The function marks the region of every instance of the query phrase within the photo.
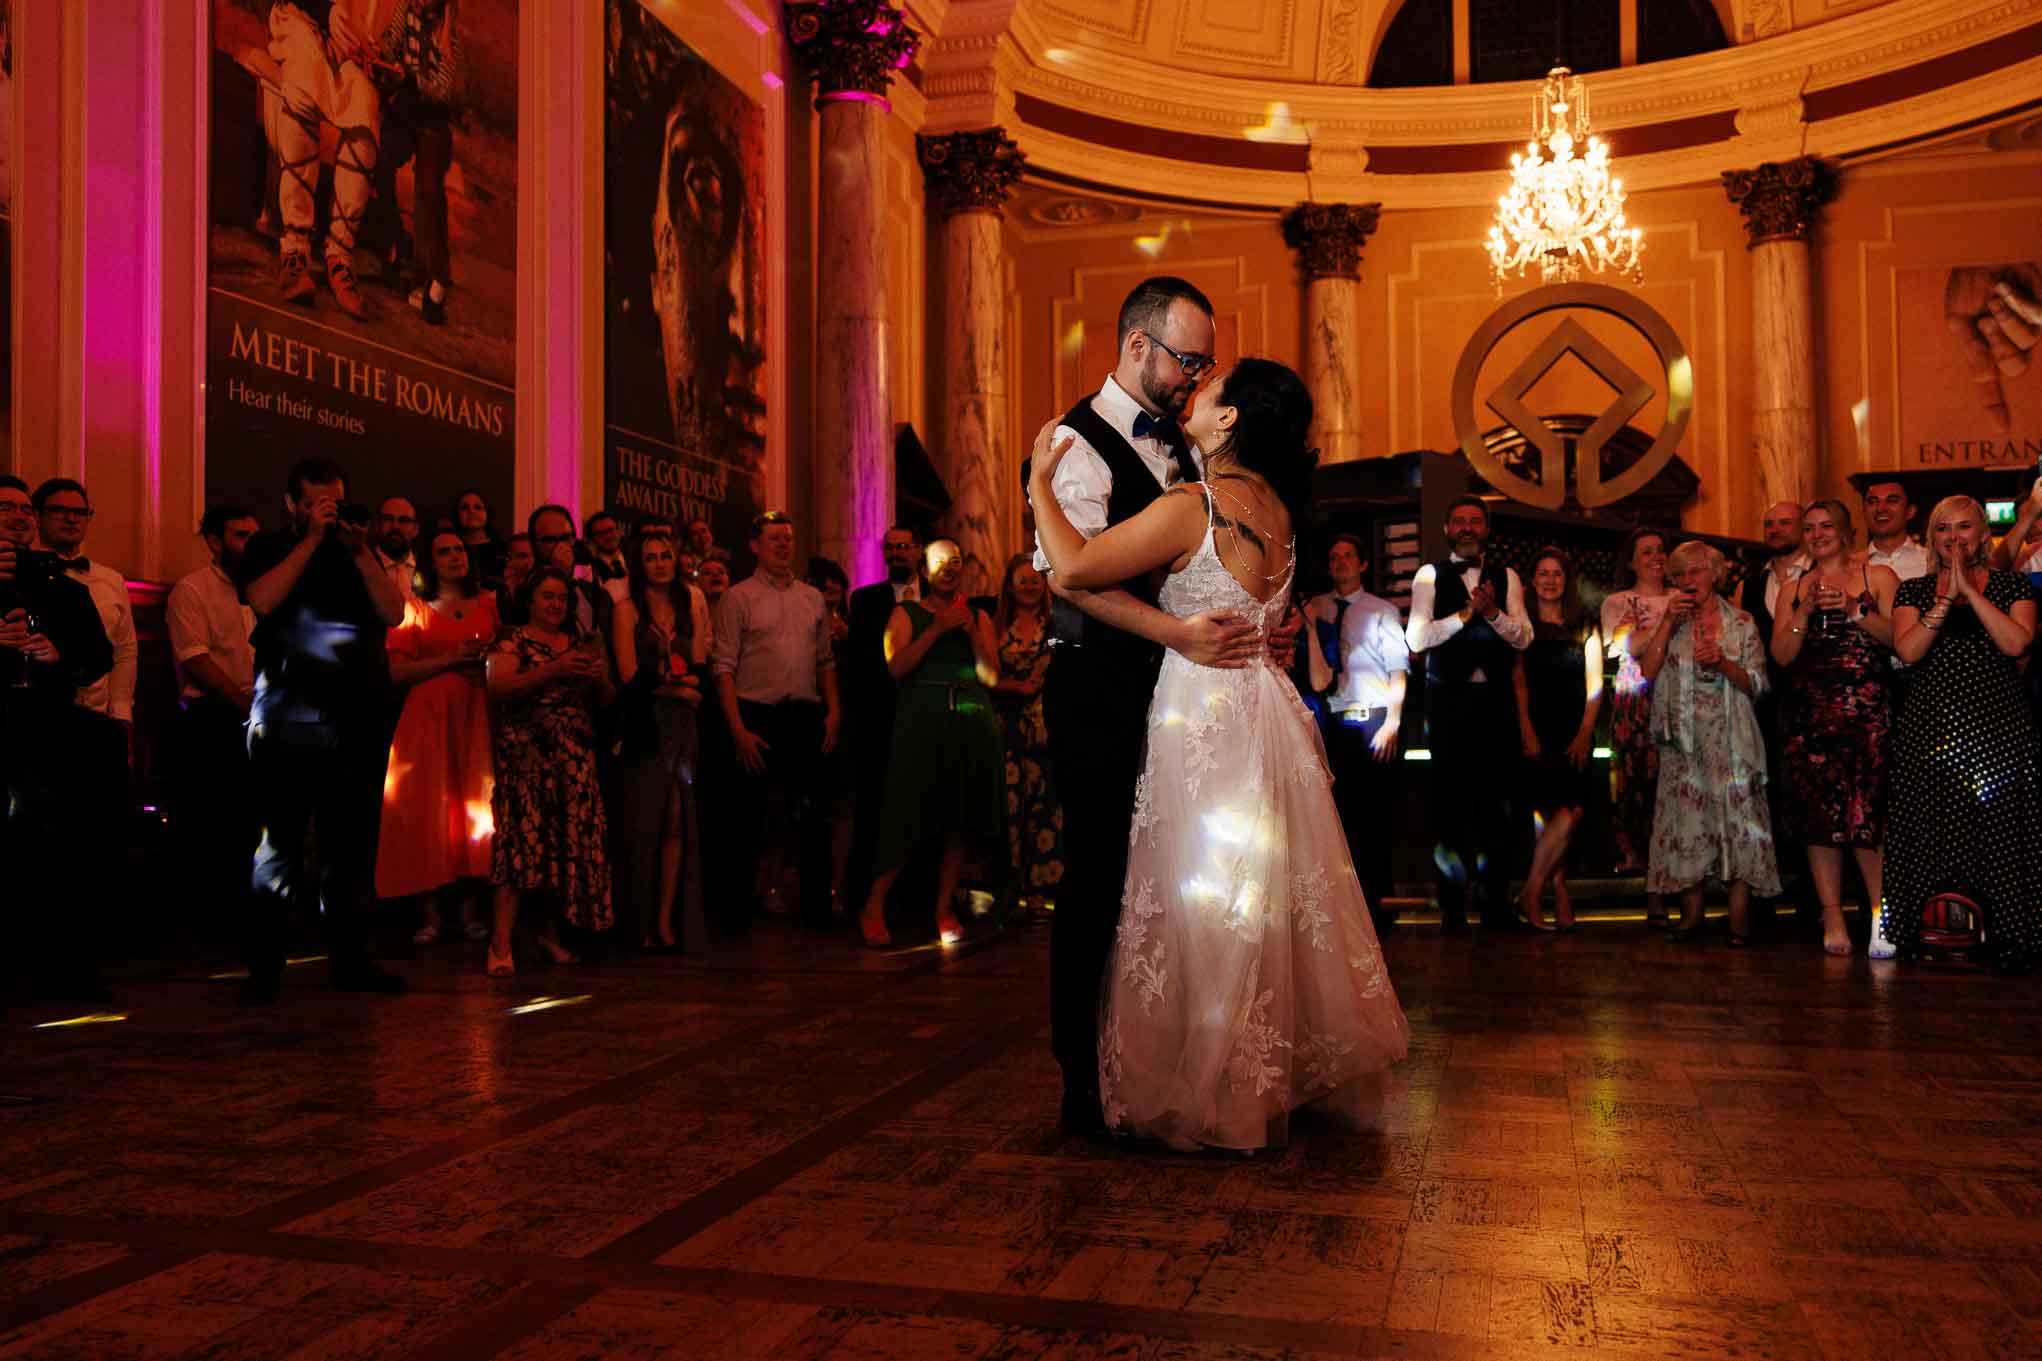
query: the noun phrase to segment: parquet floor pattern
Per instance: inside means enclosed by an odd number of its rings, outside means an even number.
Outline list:
[[[1061,1139],[1045,1031],[1046,932],[1025,931],[952,951],[869,955],[817,938],[777,932],[703,959],[546,971],[495,984],[453,953],[404,964],[415,990],[396,1001],[335,996],[298,968],[273,1014],[236,1012],[219,982],[165,976],[122,986],[123,1023],[35,1030],[64,1012],[18,1009],[0,1028],[0,1361],[856,1358],[1668,1357],[1832,1361],[2042,1357],[2042,997],[2035,985],[1831,960],[1796,942],[1743,952],[1669,945],[1634,925],[1590,924],[1574,938],[1444,939],[1426,927],[1392,934],[1387,953],[1415,1033],[1383,1131],[1370,1137],[1301,1128],[1288,1148],[1255,1158],[1160,1156]],[[509,1013],[540,994],[587,998],[552,1010]]]

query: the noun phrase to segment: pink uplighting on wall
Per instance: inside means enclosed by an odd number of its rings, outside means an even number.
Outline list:
[[[763,73],[761,79],[766,88],[777,91],[784,87],[784,82],[777,74],[768,71]]]
[[[846,90],[820,94],[817,103],[840,102],[864,102],[890,109],[890,102],[884,96],[865,91]]]

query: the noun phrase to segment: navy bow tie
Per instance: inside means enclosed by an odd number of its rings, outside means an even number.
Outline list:
[[[1175,422],[1166,417],[1157,417],[1143,411],[1136,414],[1132,429],[1132,436],[1136,439],[1152,437],[1172,446],[1176,442],[1177,428]]]
[[[90,572],[91,564],[87,558],[81,556],[63,561],[62,566],[68,571],[82,574]]]

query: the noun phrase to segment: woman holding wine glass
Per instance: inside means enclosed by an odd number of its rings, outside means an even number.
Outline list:
[[[1668,555],[1668,578],[1674,590],[1640,660],[1640,671],[1653,688],[1652,729],[1660,753],[1659,780],[1647,878],[1648,890],[1682,895],[1683,917],[1668,939],[1693,940],[1702,928],[1704,883],[1714,880],[1728,885],[1730,901],[1730,945],[1748,945],[1748,905],[1751,892],[1778,894],[1779,884],[1766,797],[1766,751],[1752,702],[1765,691],[1764,649],[1753,619],[1719,594],[1725,570],[1722,553],[1705,543],[1689,540]]]
[[[2025,974],[2042,954],[2042,773],[2038,770],[2037,731],[2022,689],[2019,662],[2032,646],[2037,609],[2030,583],[2013,572],[1988,569],[1989,532],[1983,507],[1969,496],[1952,496],[1937,504],[1928,519],[1929,574],[1900,584],[1894,600],[1895,652],[1914,669],[1893,765],[1893,797],[1886,842],[1887,931],[1903,958],[1919,950],[1923,907],[1937,893],[1962,892],[1985,910],[1987,946],[1999,971]]]
[[[512,936],[521,903],[529,895],[543,895],[560,916],[585,932],[608,930],[613,917],[605,810],[596,776],[595,712],[615,695],[601,636],[580,633],[571,610],[573,582],[558,566],[537,567],[522,591],[527,622],[499,637],[487,659],[487,690],[496,709],[493,861],[494,926],[486,968],[492,978],[513,975]],[[542,952],[558,965],[578,962],[559,941],[551,914],[533,935]]]
[[[1829,955],[1849,955],[1851,947],[1841,910],[1842,862],[1848,848],[1864,880],[1873,918],[1870,953],[1875,959],[1892,956],[1881,915],[1883,861],[1881,847],[1886,805],[1888,748],[1892,722],[1886,677],[1898,576],[1887,567],[1854,562],[1854,522],[1846,505],[1827,498],[1810,504],[1802,515],[1803,545],[1813,563],[1795,584],[1791,603],[1776,613],[1771,642],[1772,658],[1791,673],[1782,705],[1782,836],[1803,843],[1823,915],[1824,949]]]

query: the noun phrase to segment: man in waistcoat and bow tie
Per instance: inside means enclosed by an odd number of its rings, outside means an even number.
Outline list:
[[[1165,647],[1204,665],[1246,666],[1263,652],[1257,628],[1237,616],[1216,612],[1178,620],[1155,606],[1160,582],[1144,578],[1102,591],[1067,591],[1051,575],[1053,651],[1043,695],[1055,788],[1064,810],[1064,869],[1051,931],[1052,1046],[1063,1075],[1062,1123],[1069,1133],[1098,1136],[1105,1131],[1098,1090],[1098,1019],[1102,979],[1114,946],[1127,866],[1131,812],[1143,757],[1147,715]],[[1118,359],[1111,377],[1064,416],[1053,438],[1075,440],[1056,471],[1052,490],[1074,526],[1089,537],[1135,516],[1171,486],[1200,480],[1198,459],[1176,422],[1214,362],[1215,330],[1211,304],[1197,288],[1180,278],[1160,277],[1142,281],[1124,301],[1118,317]],[[1038,549],[1035,566],[1046,573],[1050,565]]]
[[[1431,758],[1435,839],[1433,855],[1442,928],[1451,934],[1467,932],[1467,905],[1479,892],[1484,928],[1507,929],[1516,923],[1510,893],[1509,773],[1520,755],[1512,677],[1516,651],[1526,649],[1534,636],[1517,572],[1484,556],[1490,528],[1487,507],[1470,495],[1451,504],[1444,529],[1451,551],[1443,561],[1422,566],[1414,580],[1406,636],[1411,653],[1425,655],[1427,740]]]

